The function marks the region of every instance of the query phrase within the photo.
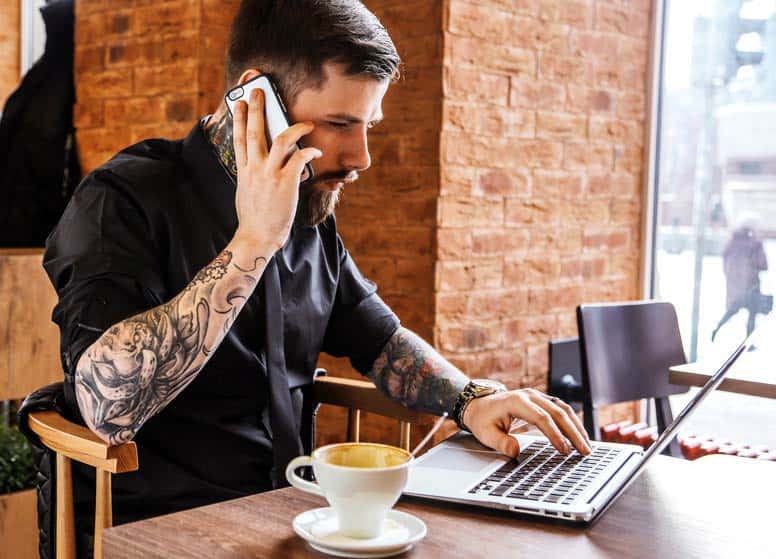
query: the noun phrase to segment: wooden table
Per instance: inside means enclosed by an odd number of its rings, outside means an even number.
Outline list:
[[[418,515],[428,525],[428,536],[399,558],[459,559],[517,557],[607,558],[736,557],[747,559],[774,557],[772,510],[776,497],[776,463],[713,455],[693,462],[658,456],[647,470],[597,524],[584,528],[472,507],[413,499],[402,499],[397,508]],[[265,493],[111,528],[104,533],[104,557],[108,559],[131,558],[290,558],[323,557],[293,533],[291,521],[297,513],[326,504],[321,499],[291,488]]]
[[[743,354],[728,373],[718,389],[730,392],[776,399],[776,366],[772,363],[776,360],[776,356],[773,352],[756,351]],[[676,385],[689,386],[703,386],[716,371],[716,366],[697,362],[676,366],[669,368],[669,382]]]

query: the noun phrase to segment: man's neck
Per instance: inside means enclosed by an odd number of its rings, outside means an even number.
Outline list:
[[[226,104],[222,102],[216,113],[211,116],[205,126],[205,135],[216,151],[221,162],[226,169],[235,177],[237,176],[237,170],[233,142],[233,136],[232,119],[227,109]]]

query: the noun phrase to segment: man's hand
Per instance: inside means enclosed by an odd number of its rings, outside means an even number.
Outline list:
[[[306,163],[322,155],[320,150],[310,147],[295,151],[291,157],[287,155],[299,139],[314,129],[313,123],[299,123],[290,127],[277,137],[268,150],[264,112],[264,92],[259,89],[251,91],[250,106],[241,100],[234,106],[233,140],[238,177],[237,184],[236,209],[239,223],[237,232],[240,237],[258,242],[263,247],[268,247],[270,255],[285,244],[292,226],[297,207],[299,179]]]
[[[589,439],[580,420],[569,405],[559,399],[551,398],[536,390],[530,388],[498,393],[474,399],[469,403],[464,412],[463,422],[477,439],[485,445],[511,457],[516,457],[520,450],[517,440],[508,434],[514,419],[522,419],[538,427],[560,453],[568,454],[571,450],[568,441],[582,454],[590,454]]]

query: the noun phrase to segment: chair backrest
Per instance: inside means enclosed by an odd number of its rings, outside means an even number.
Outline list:
[[[646,398],[662,398],[674,394],[686,392],[689,388],[672,385],[668,382],[668,370],[671,366],[685,363],[686,359],[683,348],[676,313],[672,303],[656,301],[639,301],[635,302],[580,305],[577,309],[577,316],[581,347],[583,384],[587,386],[593,407]]]
[[[569,403],[578,411],[583,400],[581,360],[580,353],[579,338],[568,338],[559,340],[550,340],[549,348],[548,394],[560,398]]]
[[[411,424],[419,422],[422,414],[417,411],[409,409],[391,400],[385,395],[380,392],[372,382],[363,381],[339,377],[328,377],[323,369],[317,369],[313,386],[314,408],[319,404],[328,404],[348,408],[347,442],[360,442],[360,420],[362,411],[394,419],[399,423],[399,438],[397,446],[410,451]]]

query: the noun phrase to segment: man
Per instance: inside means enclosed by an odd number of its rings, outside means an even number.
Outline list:
[[[294,124],[268,148],[264,131],[262,95],[237,104],[233,120],[224,105],[199,123],[183,141],[148,140],[124,150],[85,179],[49,242],[45,265],[61,298],[53,316],[61,328],[67,397],[93,431],[107,442],[137,441],[141,469],[114,479],[114,517],[121,522],[266,490],[283,484],[284,465],[301,451],[302,387],[310,384],[319,351],[350,358],[353,365],[395,401],[439,415],[446,412],[488,445],[512,456],[518,452],[516,440],[506,434],[513,418],[521,417],[539,426],[561,452],[590,450],[581,424],[568,405],[532,390],[506,391],[479,398],[466,376],[400,323],[359,271],[337,234],[333,212],[340,190],[370,166],[367,131],[381,120],[381,102],[401,63],[395,47],[375,16],[356,0],[279,2],[245,0],[232,23],[225,80],[230,88],[265,72],[275,76]],[[306,162],[313,163],[314,180],[298,185],[298,178]],[[306,146],[287,159],[288,149],[300,139]]]

